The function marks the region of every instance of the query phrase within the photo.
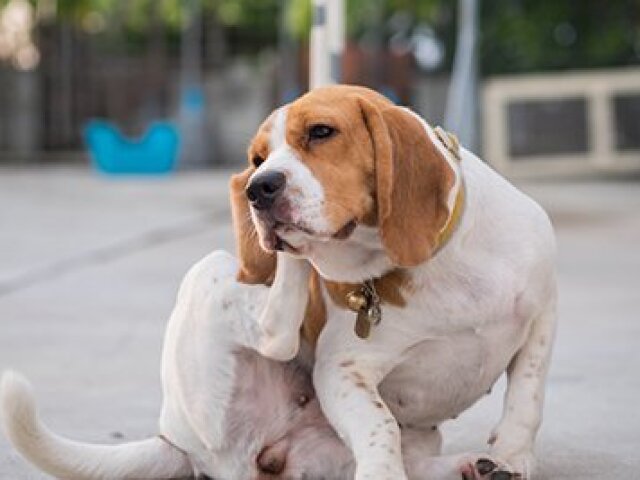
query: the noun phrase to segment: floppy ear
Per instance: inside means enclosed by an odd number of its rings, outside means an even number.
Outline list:
[[[437,250],[439,234],[446,224],[450,214],[447,204],[448,193],[455,183],[455,173],[446,160],[431,141],[422,123],[404,108],[393,106],[379,107],[362,97],[360,103],[364,118],[372,140],[375,159],[375,175],[378,224],[383,244],[391,260],[399,266],[408,267],[415,266],[429,259]]]
[[[230,192],[231,208],[237,254],[240,262],[240,269],[237,276],[239,282],[251,284],[263,284],[270,285],[274,278],[276,266],[276,255],[265,251],[259,246],[258,236],[251,218],[249,206],[245,192],[247,182],[252,172],[250,168],[231,177],[230,184]]]

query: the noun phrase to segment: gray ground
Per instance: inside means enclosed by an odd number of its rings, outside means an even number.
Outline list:
[[[79,169],[0,170],[0,370],[10,366],[25,373],[34,382],[43,417],[54,430],[77,439],[108,443],[153,435],[160,403],[159,364],[163,331],[180,278],[190,265],[213,248],[232,248],[225,173],[182,174],[176,177],[156,180],[107,180]],[[560,256],[558,264],[561,295],[561,323],[548,391],[546,417],[538,444],[541,467],[538,479],[628,479],[640,477],[640,318],[640,187],[637,183],[585,182],[521,185],[550,211],[558,230]],[[491,427],[498,418],[502,387],[447,427],[447,451],[482,450]],[[39,479],[45,477],[23,462],[0,435],[0,479]]]

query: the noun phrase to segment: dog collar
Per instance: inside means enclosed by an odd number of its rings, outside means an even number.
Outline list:
[[[436,243],[434,250],[434,255],[445,246],[452,236],[460,222],[463,213],[465,201],[465,190],[464,179],[459,171],[460,179],[460,183],[452,211],[446,223],[437,236]],[[443,145],[459,164],[461,161],[460,148],[460,144],[456,135],[446,131],[439,126],[434,128],[434,132]]]
[[[455,200],[453,209],[444,227],[438,234],[434,251],[434,255],[442,249],[448,242],[452,236],[459,224],[464,210],[465,198],[465,189],[464,182],[461,181]]]

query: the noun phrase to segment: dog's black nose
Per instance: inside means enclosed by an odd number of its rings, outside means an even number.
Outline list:
[[[276,171],[268,171],[255,177],[246,189],[246,194],[252,206],[259,210],[265,210],[271,207],[279,195],[283,192],[286,182],[286,178],[283,173]]]

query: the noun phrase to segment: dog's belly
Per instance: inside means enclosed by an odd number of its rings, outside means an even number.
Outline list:
[[[471,330],[440,338],[424,340],[413,347],[407,352],[402,362],[387,375],[380,386],[381,395],[401,425],[428,428],[455,417],[475,403],[478,399],[487,394],[495,382],[505,370],[509,362],[520,346],[525,329],[523,324],[511,324],[511,329],[502,324],[484,329],[481,333]]]

